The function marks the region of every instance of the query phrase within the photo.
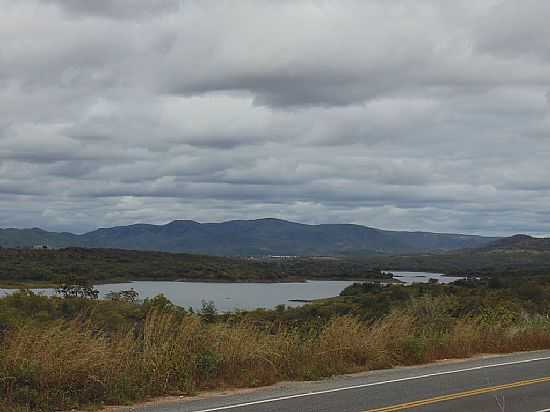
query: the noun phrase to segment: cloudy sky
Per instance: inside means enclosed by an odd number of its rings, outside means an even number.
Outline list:
[[[0,0],[0,227],[33,227],[81,232],[97,227],[141,222],[164,223],[174,219],[217,221],[242,218],[277,217],[308,223],[356,223],[384,228],[491,234],[550,234],[550,1],[526,0],[370,0],[262,0],[217,1],[201,0]]]

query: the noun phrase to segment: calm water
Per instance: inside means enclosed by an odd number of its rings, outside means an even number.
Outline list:
[[[345,288],[355,282],[352,281],[309,281],[301,283],[224,283],[200,282],[148,281],[138,281],[129,283],[106,284],[96,286],[102,296],[112,291],[127,290],[131,288],[138,292],[141,299],[154,296],[162,293],[176,305],[200,309],[202,300],[213,301],[218,310],[227,311],[238,309],[273,308],[281,303],[290,306],[301,306],[303,302],[291,302],[291,299],[308,300],[332,297],[336,296]],[[406,283],[427,282],[429,278],[436,278],[445,283],[458,279],[431,273],[419,272],[394,272],[396,278]],[[55,293],[53,289],[35,289],[35,291],[49,295]],[[10,291],[0,289],[0,295],[8,293]]]
[[[394,274],[394,278],[395,278],[407,284],[418,283],[427,283],[431,277],[432,278],[436,279],[441,283],[450,283],[463,278],[464,277],[447,276],[438,273],[420,272],[396,271],[387,271]]]

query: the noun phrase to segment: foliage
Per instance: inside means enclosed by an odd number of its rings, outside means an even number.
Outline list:
[[[92,286],[89,281],[73,277],[69,277],[65,279],[60,287],[56,288],[56,292],[62,296],[66,298],[72,297],[76,297],[84,299],[98,299],[99,295],[99,291]]]
[[[527,250],[519,249],[467,249],[443,253],[394,256],[372,256],[356,259],[368,267],[399,271],[420,271],[442,273],[461,276],[467,275],[474,277],[484,276],[517,277],[548,276],[550,272],[550,250],[531,249]]]
[[[55,284],[87,284],[101,282],[132,280],[192,280],[215,281],[298,281],[309,278],[328,278],[387,279],[387,276],[365,264],[341,259],[324,260],[321,265],[318,260],[313,258],[290,259],[284,262],[269,260],[218,257],[199,255],[124,250],[71,248],[55,250],[13,249],[0,249],[0,282],[38,282],[45,281]],[[74,280],[68,283],[67,278]]]
[[[207,388],[255,386],[291,379],[316,379],[335,374],[426,362],[438,359],[470,356],[477,353],[492,353],[550,348],[550,281],[543,279],[516,280],[502,279],[498,285],[485,280],[468,280],[449,285],[434,284],[400,285],[355,284],[343,291],[340,297],[296,308],[279,307],[275,310],[262,310],[220,314],[206,301],[200,314],[194,314],[174,305],[162,295],[139,302],[134,299],[94,300],[68,295],[64,297],[46,297],[27,291],[20,291],[0,299],[0,409],[8,411],[50,411],[113,403],[118,404],[168,394],[188,394]]]
[[[208,301],[202,300],[202,303],[200,312],[199,312],[202,319],[208,322],[211,322],[215,320],[217,314],[217,310],[213,301]]]
[[[129,303],[136,303],[138,299],[139,295],[139,293],[132,288],[129,290],[124,290],[116,292],[110,292],[105,295],[106,299],[109,299],[115,301],[119,301]]]

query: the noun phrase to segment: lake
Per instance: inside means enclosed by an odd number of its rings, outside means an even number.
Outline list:
[[[176,305],[200,309],[203,300],[213,301],[217,309],[224,312],[238,309],[273,308],[281,303],[290,306],[299,306],[305,304],[301,302],[294,302],[290,300],[311,300],[337,296],[342,290],[355,281],[314,280],[306,282],[294,283],[225,283],[203,282],[151,281],[140,281],[123,283],[96,285],[101,297],[112,291],[127,290],[131,288],[138,292],[141,299],[154,296],[162,293]],[[455,277],[447,277],[440,274],[421,272],[402,272],[392,271],[396,278],[407,284],[427,282],[431,278],[436,278],[442,283],[448,283],[461,278]],[[33,289],[34,291],[48,295],[55,293],[54,289]],[[0,289],[0,295],[8,294],[11,290]]]
[[[446,276],[442,274],[437,273],[421,272],[399,271],[383,271],[386,272],[390,272],[394,274],[394,278],[399,280],[407,284],[418,283],[427,283],[430,278],[437,279],[441,283],[451,283],[457,280],[463,279],[463,277],[450,276]]]

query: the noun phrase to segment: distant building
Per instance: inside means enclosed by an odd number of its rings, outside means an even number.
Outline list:
[[[34,248],[32,249],[41,250],[49,249],[50,248],[46,245],[36,245],[32,247]]]

